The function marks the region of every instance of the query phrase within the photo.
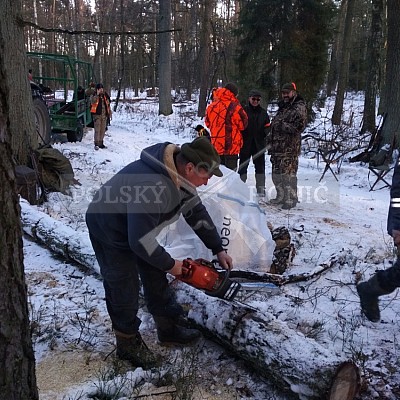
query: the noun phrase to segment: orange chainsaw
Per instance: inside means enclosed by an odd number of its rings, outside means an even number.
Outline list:
[[[198,259],[194,260],[189,258],[183,260],[182,275],[176,277],[177,279],[190,285],[197,289],[204,290],[207,295],[231,301],[234,298],[241,287],[240,283],[230,280],[229,277],[230,271],[223,269],[217,269],[213,263],[203,259]]]

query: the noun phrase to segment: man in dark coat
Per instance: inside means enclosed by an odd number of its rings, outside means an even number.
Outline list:
[[[206,137],[200,137],[189,143],[183,144],[181,148],[168,142],[156,144],[143,150],[140,159],[128,165],[103,185],[95,195],[86,213],[86,221],[93,246],[103,279],[107,307],[111,320],[117,343],[117,356],[144,368],[153,367],[157,362],[156,358],[143,342],[139,333],[140,320],[137,316],[140,285],[140,278],[148,311],[152,314],[156,324],[159,341],[163,343],[172,342],[186,345],[199,337],[199,331],[185,328],[178,323],[183,313],[182,307],[177,303],[168,284],[167,273],[177,276],[182,275],[182,261],[174,259],[157,241],[157,236],[163,227],[175,221],[181,213],[185,219],[205,245],[218,259],[221,266],[227,269],[232,268],[232,259],[222,248],[222,241],[210,216],[198,196],[196,188],[207,183],[212,175],[221,176],[219,155]]]
[[[362,310],[366,317],[372,322],[380,322],[380,313],[378,296],[389,294],[400,286],[400,260],[398,257],[395,263],[392,267],[385,270],[380,270],[367,281],[357,284],[357,291],[359,295]],[[387,222],[387,230],[389,235],[393,237],[394,244],[397,248],[398,256],[400,253],[400,164],[398,159],[395,166],[392,181],[392,185],[390,194],[391,198]]]
[[[261,107],[261,101],[262,95],[258,90],[253,89],[249,92],[248,103],[244,107],[248,117],[248,124],[246,129],[242,132],[243,140],[243,145],[240,152],[240,160],[238,172],[242,181],[246,183],[247,177],[247,171],[251,157],[255,168],[255,173],[257,194],[261,197],[264,197],[265,193],[265,162],[266,140],[266,135],[270,125],[270,120],[267,111]]]
[[[301,147],[301,134],[305,128],[307,120],[307,111],[305,101],[297,92],[296,86],[293,82],[284,84],[282,88],[282,99],[279,103],[277,113],[272,122],[270,134],[267,139],[267,144],[268,152],[271,156],[272,172],[272,180],[275,186],[277,194],[276,198],[269,201],[273,204],[281,204],[283,209],[289,209],[295,206],[298,202],[297,189],[297,179],[298,163]]]

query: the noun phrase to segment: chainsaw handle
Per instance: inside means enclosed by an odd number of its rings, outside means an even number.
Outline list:
[[[182,269],[181,267],[182,272],[180,276],[180,278],[184,278],[185,279],[190,278],[190,277],[192,274],[192,270],[189,268],[183,265],[182,264]]]

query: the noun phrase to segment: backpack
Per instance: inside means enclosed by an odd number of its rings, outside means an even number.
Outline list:
[[[74,172],[70,162],[67,157],[63,155],[60,151],[49,146],[49,147],[40,148],[34,152],[32,163],[36,165],[37,170],[40,183],[45,192],[60,192],[64,194],[68,194],[69,185],[79,183],[74,177]]]

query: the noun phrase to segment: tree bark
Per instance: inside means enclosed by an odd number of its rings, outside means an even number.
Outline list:
[[[290,395],[311,399],[322,399],[328,391],[337,366],[344,361],[340,356],[333,354],[313,339],[306,337],[291,329],[286,324],[267,312],[262,312],[238,302],[229,302],[208,296],[201,291],[179,281],[175,280],[172,284],[178,299],[189,311],[188,318],[192,323],[247,362],[261,374]],[[99,272],[99,268],[91,247],[87,233],[74,231],[63,224],[38,211],[25,202],[21,202],[23,227],[25,232],[52,250],[92,270]],[[312,353],[299,351],[303,348],[312,349]]]
[[[374,132],[376,124],[376,101],[378,90],[378,82],[380,66],[380,57],[382,49],[382,40],[383,34],[382,21],[384,4],[384,0],[373,0],[371,7],[372,11],[370,33],[368,40],[367,55],[367,76],[365,93],[363,125],[361,129],[361,133],[368,132]]]
[[[400,31],[398,28],[398,17],[400,10],[400,3],[396,0],[387,0],[387,14],[388,26],[386,72],[385,97],[386,112],[387,116],[382,131],[382,140],[381,147],[385,144],[389,144],[391,149],[398,148],[400,141],[400,115],[399,111],[400,105],[400,54],[399,50],[400,42]]]
[[[3,1],[1,5],[0,15],[1,17],[0,34],[5,43],[1,47],[1,55],[3,62],[7,61],[7,68],[16,72],[6,74],[4,78],[7,86],[12,89],[9,93],[10,98],[9,100],[12,107],[8,110],[10,127],[10,141],[14,157],[18,165],[28,165],[30,153],[30,149],[36,149],[38,145],[35,129],[35,122],[29,83],[27,78],[28,70],[26,61],[23,32],[21,28],[16,29],[16,17],[21,18],[21,0],[14,6],[12,2],[8,1]],[[20,99],[23,93],[25,99]]]
[[[202,16],[201,32],[200,45],[199,55],[200,73],[200,91],[197,116],[203,118],[205,114],[207,103],[207,92],[209,85],[210,63],[210,36],[211,30],[210,28],[213,0],[206,0],[204,4]]]
[[[26,122],[32,114],[27,113],[31,96],[28,85],[24,46],[23,33],[16,19],[20,16],[22,4],[20,0],[3,0],[0,9],[0,45],[1,49],[0,58],[0,203],[2,207],[0,215],[0,352],[0,392],[2,398],[10,400],[35,400],[39,398],[36,385],[35,368],[35,361],[30,334],[27,300],[27,292],[24,277],[20,216],[14,169],[13,156],[20,157],[28,152],[23,148],[29,140],[29,126],[33,126],[32,121]],[[17,153],[13,153],[12,142]]]
[[[338,77],[338,85],[335,104],[332,116],[332,123],[335,125],[340,125],[342,116],[345,92],[347,83],[348,83],[349,67],[350,52],[352,40],[351,33],[352,35],[352,29],[353,19],[355,4],[355,0],[348,0],[346,16],[343,37],[343,42],[344,46],[342,56],[340,62]]]
[[[164,115],[166,116],[172,114],[171,83],[171,32],[165,32],[160,34],[159,35],[159,49],[158,70],[159,92],[159,115]],[[171,0],[162,0],[159,5],[159,30],[164,31],[171,29]]]

